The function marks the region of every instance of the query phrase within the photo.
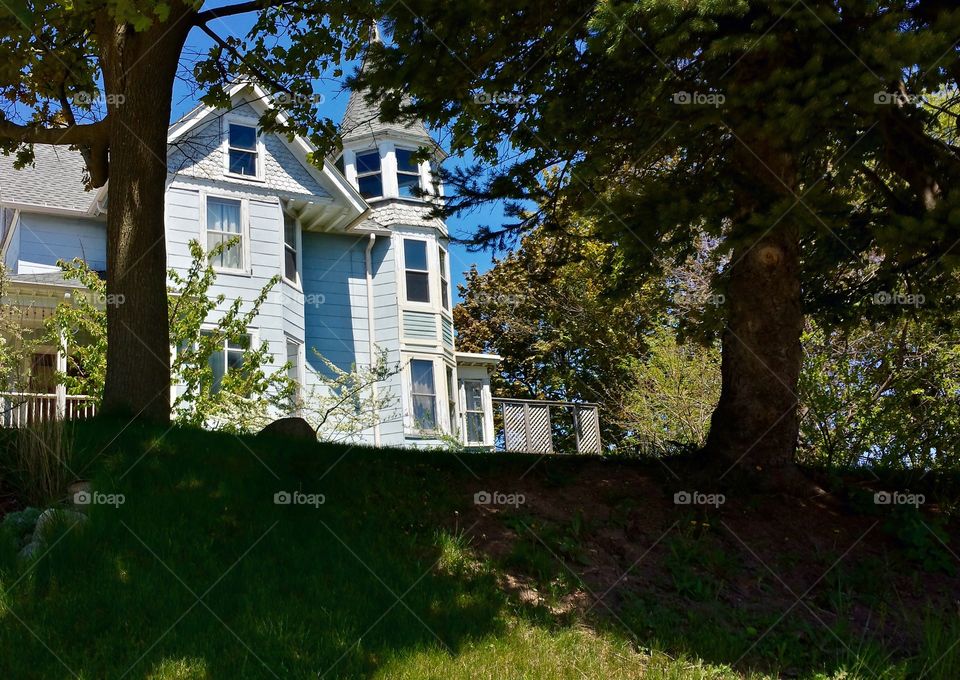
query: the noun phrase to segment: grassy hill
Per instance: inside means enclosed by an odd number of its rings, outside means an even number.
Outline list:
[[[955,621],[958,588],[948,530],[933,518],[884,517],[852,496],[820,503],[732,494],[720,508],[696,510],[671,502],[681,486],[669,464],[493,455],[430,453],[321,445],[95,422],[76,427],[70,468],[91,479],[97,493],[123,495],[123,504],[88,505],[88,523],[56,526],[38,558],[22,561],[14,537],[0,533],[0,669],[7,678],[263,678],[372,677],[395,678],[523,678],[960,677],[960,628]],[[483,491],[511,504],[475,504],[474,496]],[[275,502],[295,493],[300,504]]]

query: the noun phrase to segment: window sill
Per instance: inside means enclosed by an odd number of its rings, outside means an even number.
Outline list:
[[[284,284],[298,292],[302,293],[303,291],[301,284],[297,281],[294,281],[285,277],[281,275],[281,279]]]
[[[263,184],[266,182],[265,177],[245,175],[228,172],[224,172],[224,177],[229,179],[240,180],[244,182],[249,182]]]
[[[253,277],[253,272],[245,269],[238,269],[222,268],[214,266],[214,272],[217,274],[222,274],[234,276]]]

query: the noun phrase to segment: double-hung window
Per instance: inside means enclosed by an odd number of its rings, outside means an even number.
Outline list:
[[[430,303],[430,288],[426,241],[417,239],[404,239],[404,258],[406,297],[407,301]]]
[[[255,126],[231,122],[228,126],[228,172],[232,174],[255,178],[259,176],[259,167],[257,130]]]
[[[441,291],[441,298],[443,309],[450,310],[449,287],[449,276],[447,258],[447,253],[443,248],[439,248],[439,267]]]
[[[250,348],[250,336],[246,335],[232,340],[228,338],[224,340],[223,346],[211,353],[208,361],[213,377],[212,391],[216,392],[220,390],[223,380],[228,373],[238,370],[242,367],[245,352]],[[202,335],[210,336],[211,331],[201,331]]]
[[[240,270],[244,268],[244,251],[242,217],[242,204],[240,200],[217,197],[206,197],[206,217],[207,249],[211,254],[211,261],[215,267],[226,269]],[[214,249],[222,245],[218,252],[213,253]]]
[[[414,152],[407,149],[396,149],[395,154],[397,166],[397,176],[399,195],[403,197],[422,198],[416,194],[421,188],[420,172],[419,165],[413,158]]]
[[[284,213],[284,277],[289,281],[295,284],[298,284],[298,271],[297,224],[296,219]]]
[[[377,198],[383,196],[383,188],[380,155],[377,149],[372,151],[357,153],[355,159],[355,164],[358,190],[364,198]]]
[[[416,429],[423,431],[432,431],[437,429],[437,399],[434,372],[434,364],[432,360],[412,359],[410,363],[411,381],[411,395],[413,410],[413,422]]]
[[[468,444],[484,444],[483,382],[479,380],[465,380],[463,383],[465,395],[465,409],[466,439]]]

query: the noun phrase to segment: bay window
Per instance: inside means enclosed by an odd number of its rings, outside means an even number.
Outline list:
[[[430,303],[430,293],[429,272],[427,256],[427,242],[419,239],[403,239],[406,297],[407,301]]]
[[[357,181],[357,186],[360,193],[364,198],[377,198],[383,196],[383,186],[380,155],[378,149],[366,152],[356,153],[355,162]]]
[[[432,360],[412,359],[410,363],[411,383],[411,398],[413,410],[413,423],[415,428],[422,431],[432,431],[437,429],[437,421],[436,386],[434,376],[434,364]]]

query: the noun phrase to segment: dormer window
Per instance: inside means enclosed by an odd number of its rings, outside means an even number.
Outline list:
[[[422,198],[417,194],[421,189],[421,184],[419,164],[413,159],[414,151],[406,149],[398,149],[396,151],[397,176],[399,195],[403,197],[418,198]]]
[[[356,166],[357,184],[360,194],[365,198],[377,198],[383,196],[383,188],[380,156],[378,149],[356,154]]]
[[[257,130],[255,126],[231,122],[228,131],[228,171],[232,174],[251,177],[258,177],[258,149]]]

